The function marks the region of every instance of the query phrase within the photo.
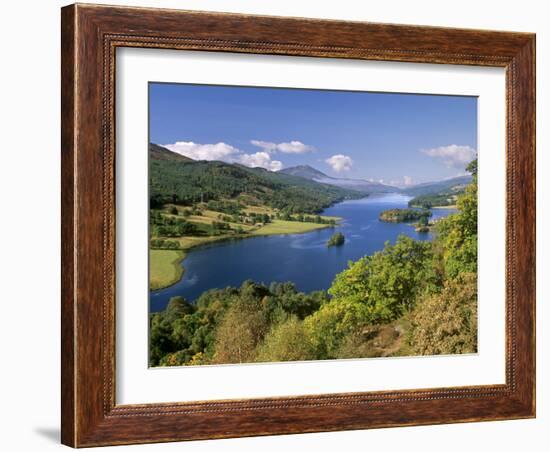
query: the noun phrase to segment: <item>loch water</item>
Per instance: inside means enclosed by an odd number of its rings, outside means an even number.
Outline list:
[[[432,233],[417,233],[411,224],[379,222],[379,215],[384,209],[405,208],[410,198],[401,194],[385,194],[361,199],[341,202],[325,210],[322,215],[342,217],[342,222],[335,228],[328,228],[301,234],[275,235],[220,242],[192,249],[182,263],[185,269],[184,277],[176,284],[150,293],[150,311],[155,312],[164,309],[171,297],[179,295],[192,302],[205,291],[213,288],[238,287],[247,279],[265,283],[293,281],[299,291],[307,292],[329,288],[336,274],[345,269],[349,261],[353,261],[382,249],[386,241],[393,243],[401,233],[419,240],[431,240]],[[327,241],[336,230],[342,232],[346,240],[343,246],[327,248]],[[433,209],[432,220],[457,212],[453,209]]]

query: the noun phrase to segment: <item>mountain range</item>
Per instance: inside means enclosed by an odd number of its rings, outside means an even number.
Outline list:
[[[453,189],[464,186],[472,181],[472,175],[460,176],[443,180],[423,183],[404,188],[400,188],[393,186],[361,179],[337,178],[329,176],[318,170],[308,165],[301,165],[283,169],[278,172],[296,176],[322,183],[361,192],[361,193],[370,194],[397,192],[413,196],[432,194]]]
[[[417,196],[438,193],[459,188],[466,185],[472,181],[472,175],[460,176],[443,180],[423,183],[403,188],[393,186],[361,179],[345,178],[338,178],[330,176],[308,165],[301,165],[285,168],[277,172],[273,172],[260,168],[251,168],[238,164],[222,163],[224,167],[230,166],[234,168],[239,168],[243,170],[269,180],[269,183],[281,184],[285,186],[292,185],[302,185],[306,182],[299,182],[305,180],[310,181],[310,188],[314,187],[316,182],[321,187],[329,185],[344,190],[337,195],[345,197],[354,192],[362,194],[401,193],[412,196]],[[149,148],[150,159],[157,161],[186,162],[199,162],[165,148],[156,144],[150,143]],[[204,166],[209,164],[220,167],[221,162],[207,162],[203,161],[201,167],[204,171]]]
[[[321,183],[340,187],[368,194],[369,193],[387,193],[400,191],[399,188],[392,186],[376,182],[373,182],[361,179],[339,178],[331,177],[316,169],[308,165],[301,165],[283,169],[279,171],[281,173],[294,175]]]
[[[423,183],[402,189],[401,192],[407,195],[416,196],[439,193],[449,191],[456,191],[457,189],[461,189],[472,182],[472,175],[464,175],[438,181]]]

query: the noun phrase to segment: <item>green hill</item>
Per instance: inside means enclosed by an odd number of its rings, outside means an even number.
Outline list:
[[[439,181],[423,183],[406,188],[401,191],[406,194],[412,196],[416,196],[436,194],[448,191],[455,191],[460,188],[461,189],[472,182],[472,175],[465,175]]]
[[[166,148],[150,142],[149,147],[149,155],[150,159],[154,160],[175,161],[192,161],[192,159],[177,153],[173,152]]]
[[[262,205],[291,213],[316,213],[336,202],[365,196],[355,191],[320,183],[300,177],[266,170],[261,168],[250,168],[236,164],[231,164],[218,161],[194,161],[156,145],[151,144],[150,150],[149,176],[150,180],[150,207],[158,207],[169,203],[188,205],[215,200],[237,199],[248,205]]]

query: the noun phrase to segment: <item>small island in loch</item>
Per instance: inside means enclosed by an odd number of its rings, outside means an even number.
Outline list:
[[[340,232],[335,232],[330,238],[327,243],[328,248],[329,247],[336,246],[340,246],[344,244],[345,242],[345,236]]]
[[[385,210],[381,212],[379,217],[380,221],[389,222],[396,222],[394,223],[417,221],[421,220],[423,218],[428,218],[432,216],[432,212],[426,209],[421,210],[413,209],[403,209],[397,208],[395,209],[391,209]]]

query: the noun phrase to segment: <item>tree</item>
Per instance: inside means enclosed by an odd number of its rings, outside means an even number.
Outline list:
[[[441,292],[432,294],[428,296],[418,304],[411,317],[412,326],[410,340],[411,347],[416,354],[429,355],[467,353],[475,353],[477,348],[477,276],[472,273],[462,273],[456,278],[446,282]]]
[[[302,360],[310,360],[315,359],[314,349],[306,332],[303,326],[303,322],[294,316],[289,319],[274,326],[267,335],[264,341],[259,348],[256,361],[261,362],[293,361]]]
[[[341,345],[347,337],[357,331],[361,330],[366,323],[369,316],[369,311],[367,305],[355,302],[350,299],[344,299],[337,301],[333,300],[321,306],[319,310],[313,314],[305,318],[304,323],[304,330],[308,337],[316,359],[331,359],[336,358]]]
[[[426,216],[421,216],[419,219],[418,224],[421,226],[427,226],[429,224],[428,217]]]
[[[175,235],[180,236],[188,234],[192,234],[196,232],[198,230],[197,229],[196,225],[190,222],[180,220],[174,230]]]
[[[230,310],[224,318],[216,333],[216,337],[214,362],[223,363],[238,363],[249,362],[253,360],[256,343],[255,342],[251,329],[247,323],[247,319],[235,310]]]
[[[431,270],[432,251],[430,242],[417,241],[400,234],[394,246],[387,242],[383,250],[361,259],[337,275],[329,291],[335,301],[348,301],[365,305],[368,313],[366,321],[370,323],[377,322],[387,322],[395,319],[412,308],[417,294],[434,282]]]
[[[176,349],[171,337],[172,329],[170,322],[164,320],[162,315],[157,313],[152,316],[150,324],[150,343],[149,360],[151,365],[154,366],[158,365],[163,357],[168,354],[175,351]]]
[[[164,226],[158,225],[160,226],[155,226],[153,229],[153,234],[157,236],[166,236],[168,233],[168,228],[165,226]]]
[[[437,225],[438,240],[442,244],[445,269],[446,273],[449,278],[456,278],[461,272],[474,273],[477,271],[477,214],[478,207],[477,172],[477,159],[469,164],[467,168],[471,171],[474,177],[472,183],[467,186],[464,193],[458,197],[457,203],[458,213],[447,217],[439,221]]]
[[[257,345],[263,338],[267,332],[268,328],[266,320],[258,306],[257,300],[244,296],[231,304],[216,331],[215,336],[215,351],[213,361],[217,363],[236,363],[251,362],[255,360],[255,350]]]
[[[194,312],[194,308],[192,304],[188,303],[183,297],[179,296],[175,296],[170,299],[164,312],[164,318],[169,321],[173,321],[175,319]]]
[[[232,306],[223,319],[216,332],[216,336],[214,362],[221,363],[242,363],[254,361],[255,350],[259,338],[254,334],[254,330],[257,326],[259,316],[250,316],[248,312],[243,312],[236,306]]]
[[[477,158],[473,160],[466,166],[466,171],[470,172],[477,182],[478,166],[478,160]]]
[[[340,232],[335,232],[330,238],[327,243],[328,248],[329,247],[334,246],[340,246],[344,244],[345,242],[345,236]]]

